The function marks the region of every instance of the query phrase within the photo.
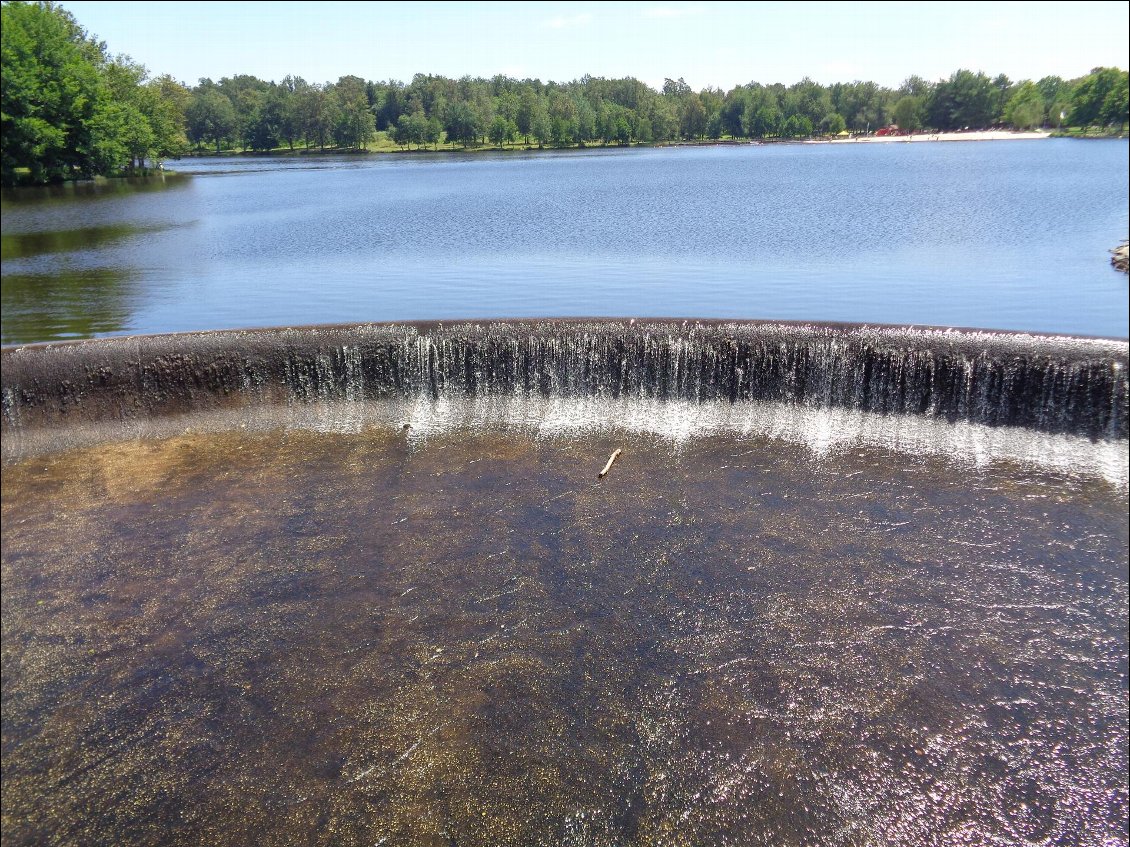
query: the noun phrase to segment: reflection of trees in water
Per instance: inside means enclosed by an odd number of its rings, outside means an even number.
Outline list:
[[[4,188],[0,194],[4,202],[30,203],[63,200],[68,201],[87,198],[95,199],[116,195],[160,191],[188,186],[190,179],[188,175],[166,172],[160,172],[149,176],[88,180],[45,185]]]
[[[101,334],[123,331],[128,325],[132,312],[131,305],[136,293],[136,274],[123,268],[94,268],[90,269],[69,269],[50,274],[5,274],[0,282],[0,343],[10,344],[89,337]]]
[[[6,261],[28,258],[39,255],[74,251],[99,247],[132,236],[155,232],[169,228],[165,226],[141,226],[130,224],[113,224],[75,229],[10,234],[0,235],[0,258]]]
[[[0,343],[9,344],[87,337],[126,330],[137,291],[136,272],[120,267],[63,267],[55,272],[9,272],[0,279]],[[22,259],[88,250],[166,229],[167,225],[116,224],[20,233],[6,233],[0,236],[0,258],[18,268]],[[111,196],[163,190],[189,184],[186,177],[173,174],[159,174],[147,177],[97,180],[3,190],[4,207],[55,204],[94,203]],[[37,266],[29,262],[24,268]]]

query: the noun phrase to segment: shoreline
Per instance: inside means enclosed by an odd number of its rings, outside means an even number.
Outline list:
[[[619,150],[642,148],[655,148],[726,146],[767,146],[781,144],[831,144],[952,141],[1035,140],[1051,138],[1055,134],[1050,130],[1020,132],[1004,130],[982,130],[965,132],[919,133],[907,136],[854,136],[846,138],[829,138],[823,137],[803,138],[725,139],[656,142],[636,142],[629,144],[593,144],[561,146],[543,146],[519,144],[502,148],[492,145],[482,145],[474,147],[456,147],[442,146],[437,149],[420,148],[412,149],[356,149],[330,148],[318,149],[302,148],[261,151],[224,150],[218,153],[214,151],[191,151],[171,160],[202,158],[282,158],[311,156],[448,154],[471,155],[482,153],[512,153]]]
[[[1022,132],[1006,130],[979,130],[976,131],[929,133],[920,132],[909,135],[855,136],[847,138],[833,138],[807,139],[802,143],[811,144],[851,144],[855,143],[940,142],[998,141],[1007,140],[1034,140],[1051,138],[1053,132],[1048,130]]]

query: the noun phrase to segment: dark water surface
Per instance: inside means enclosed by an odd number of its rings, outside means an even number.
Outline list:
[[[784,145],[545,154],[192,159],[170,164],[192,176],[141,182],[4,193],[1,340],[11,343],[96,335],[332,322],[521,316],[620,315],[768,318],[952,325],[1126,337],[1128,330],[1126,277],[1110,269],[1107,251],[1126,236],[1128,196],[1127,144],[1049,140],[946,144]]]
[[[133,442],[12,463],[3,472],[4,843],[9,844],[641,845],[1120,844],[1127,843],[1127,525],[1125,496],[1103,482],[1005,462],[962,470],[945,460],[858,446],[822,456],[772,438],[703,437],[677,444],[627,432],[545,439],[485,430],[436,433],[422,440],[382,428],[359,432],[190,435],[159,442]],[[614,447],[625,451],[602,484],[594,476]]]

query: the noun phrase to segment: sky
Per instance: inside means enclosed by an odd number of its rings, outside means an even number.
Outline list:
[[[325,83],[351,73],[369,80],[410,80],[418,72],[452,77],[505,75],[567,82],[582,76],[635,77],[658,89],[666,78],[683,78],[696,91],[708,86],[726,90],[752,81],[792,83],[807,76],[823,84],[867,79],[894,88],[912,74],[938,81],[960,68],[1034,80],[1050,74],[1073,79],[1098,66],[1129,66],[1130,3],[1118,2],[647,2],[636,3],[474,2],[110,2],[62,0],[78,22],[116,54],[124,52],[156,74],[168,73],[186,84],[243,73],[277,81],[288,75]]]

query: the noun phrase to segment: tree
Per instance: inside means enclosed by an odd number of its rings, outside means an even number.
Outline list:
[[[596,113],[588,101],[578,95],[575,104],[575,126],[574,139],[578,144],[583,145],[597,138],[596,123]]]
[[[365,82],[357,76],[345,76],[340,78],[333,88],[333,97],[337,106],[337,118],[334,125],[334,139],[340,147],[363,149],[374,136],[376,131],[375,116],[370,106]]]
[[[927,105],[927,119],[931,125],[940,129],[982,128],[990,125],[997,116],[996,105],[999,94],[998,90],[985,74],[960,69],[947,80],[937,84]]]
[[[216,152],[220,154],[222,142],[230,138],[237,128],[236,114],[230,100],[216,88],[209,88],[195,95],[187,111],[188,139],[198,146],[203,142],[215,143]]]
[[[813,128],[811,123],[807,117],[799,114],[794,114],[786,119],[781,130],[781,134],[785,137],[791,138],[811,136]]]
[[[690,93],[681,100],[680,107],[680,134],[687,139],[695,139],[703,137],[707,128],[707,115],[705,107],[697,94]]]
[[[1036,84],[1030,81],[1025,81],[1016,86],[1013,94],[1005,108],[1005,121],[1017,129],[1029,129],[1043,125],[1044,118],[1044,103],[1043,96]]]
[[[992,84],[996,94],[993,107],[994,115],[993,122],[999,122],[1004,120],[1005,111],[1015,89],[1011,81],[1007,75],[1001,74],[993,79]]]
[[[396,143],[409,147],[414,143],[418,146],[421,146],[429,141],[429,122],[422,110],[414,112],[410,115],[401,115],[396,126],[393,131],[393,137]]]
[[[889,93],[872,82],[857,82],[833,85],[829,93],[829,97],[833,110],[844,116],[847,127],[853,130],[863,132],[883,125],[887,119],[887,102]],[[920,78],[912,77],[903,83],[903,88],[916,88],[922,84]]]
[[[825,135],[837,135],[846,129],[846,122],[842,115],[834,112],[825,116],[820,123],[821,129]]]
[[[100,73],[106,62],[104,46],[89,39],[70,13],[49,3],[8,2],[3,5],[0,44],[3,71],[0,77],[0,175],[5,184],[12,184],[22,177],[40,183],[105,173],[123,164],[124,147],[114,135],[122,126],[111,110],[109,93]]]
[[[147,83],[147,88],[152,92],[154,99],[148,116],[154,133],[154,155],[158,160],[182,155],[188,148],[188,141],[186,133],[187,121],[187,109],[192,100],[192,95],[185,86],[166,74]]]
[[[742,116],[750,101],[750,94],[746,88],[739,86],[727,93],[720,110],[720,117],[723,133],[727,134],[733,138],[737,138],[746,134],[746,129],[742,121]]]
[[[561,147],[572,145],[576,134],[576,124],[575,119],[560,117],[554,117],[550,118],[552,143],[556,146]]]
[[[1014,85],[1004,74],[993,77],[963,69],[934,84],[912,75],[895,91],[865,80],[824,86],[807,77],[790,86],[752,82],[725,93],[710,87],[696,93],[682,78],[665,80],[660,92],[633,78],[610,79],[588,76],[566,83],[506,77],[454,79],[417,73],[409,84],[394,80],[375,82],[348,75],[331,84],[313,85],[290,75],[277,84],[247,74],[202,81],[191,92],[168,76],[149,81],[146,70],[125,57],[112,58],[69,15],[51,2],[3,2],[2,181],[45,181],[127,171],[182,152],[188,143],[268,151],[284,143],[363,149],[379,127],[407,148],[450,143],[507,145],[520,135],[540,145],[581,146],[597,140],[606,144],[725,137],[803,137],[817,130],[829,134],[879,127],[892,119],[909,132],[926,125],[944,129],[987,126],[1003,119],[1020,128],[1068,116],[1074,125],[1122,125],[1129,119],[1127,72],[1100,67],[1074,83],[1053,77]]]
[[[1073,126],[1087,127],[1094,125],[1104,125],[1121,124],[1127,122],[1128,77],[1127,72],[1112,68],[1096,68],[1075,85],[1068,121]]]
[[[915,97],[924,100],[930,92],[931,88],[930,84],[920,76],[913,75],[904,81],[898,90],[898,95]]]
[[[622,141],[620,135],[618,126],[618,139],[622,144],[626,144],[633,138],[642,143],[651,143],[654,139],[653,128],[650,120],[647,116],[636,114],[634,123],[626,127],[628,130],[626,137]],[[629,123],[626,118],[625,124]]]
[[[538,106],[538,97],[531,87],[523,88],[520,96],[515,121],[520,134],[524,137],[525,143],[529,145],[529,139],[533,131],[533,122]]]
[[[433,116],[427,119],[425,135],[425,142],[432,145],[433,149],[437,149],[443,134],[443,126],[441,122],[438,118]]]
[[[145,69],[123,57],[110,62],[103,68],[103,80],[109,95],[102,121],[102,128],[106,135],[105,152],[109,160],[119,162],[128,172],[143,167],[153,143],[153,135],[149,123],[142,110],[140,85],[145,77]]]
[[[323,85],[309,85],[296,91],[297,102],[296,107],[302,134],[308,145],[315,144],[323,149],[329,139],[336,121],[334,100]]]
[[[763,138],[775,135],[781,131],[782,117],[777,107],[769,104],[759,106],[751,102],[743,115],[743,123],[748,137],[755,138]]]
[[[827,91],[817,83],[807,77],[789,88],[787,92],[784,113],[788,116],[796,114],[807,118],[810,126],[818,123],[824,116],[833,111],[833,105]]]
[[[308,86],[304,79],[288,75],[276,88],[277,96],[280,102],[280,122],[278,128],[280,138],[285,141],[290,149],[294,149],[295,142],[303,138],[303,126],[301,116],[301,94]]]
[[[673,104],[668,97],[652,99],[646,117],[650,124],[654,141],[663,142],[673,139],[679,131],[680,126],[679,119]]]
[[[721,112],[719,111],[710,115],[706,123],[706,136],[713,140],[717,140],[721,138],[723,134],[723,128]]]
[[[471,106],[464,102],[459,102],[449,107],[445,122],[445,126],[448,140],[461,142],[465,148],[469,145],[476,142],[482,131],[478,116]]]
[[[494,113],[501,116],[506,120],[516,124],[518,113],[520,109],[520,102],[518,94],[514,91],[508,89],[503,91],[495,98],[494,107]]]
[[[1119,76],[1112,87],[1103,100],[1103,104],[1100,110],[1100,116],[1104,124],[1110,126],[1120,126],[1126,124],[1130,116],[1127,109],[1130,104],[1130,86],[1127,72],[1120,72]]]
[[[266,95],[258,94],[254,99],[253,108],[244,131],[244,142],[246,147],[256,151],[269,151],[278,146],[283,136],[283,130],[286,120],[286,106],[283,93],[279,86],[272,84]]]
[[[1048,124],[1053,124],[1057,127],[1061,126],[1071,107],[1072,93],[1072,86],[1057,76],[1048,76],[1039,80],[1036,84],[1041,93]]]
[[[113,135],[122,153],[115,155],[119,167],[131,172],[155,165],[162,159],[182,153],[188,147],[185,132],[185,107],[192,97],[185,88],[167,75],[147,83],[145,68],[124,57],[118,57],[104,67],[103,77],[111,98],[106,120],[115,125]]]
[[[662,91],[664,96],[675,98],[681,98],[689,95],[693,93],[691,88],[681,76],[676,82],[669,78],[665,79]]]
[[[513,141],[517,134],[517,126],[500,114],[495,116],[491,123],[488,132],[488,136],[491,143],[501,148],[506,141]]]
[[[894,121],[900,129],[909,132],[914,132],[922,127],[923,104],[919,97],[910,95],[900,98],[894,107],[893,114]]]
[[[236,124],[232,134],[233,138],[244,150],[253,149],[253,138],[257,131],[262,132],[264,127],[255,127],[254,124],[261,119],[261,115],[271,84],[253,75],[239,74],[230,77],[222,78],[216,87],[229,99],[235,112]]]
[[[539,103],[539,107],[535,112],[532,120],[531,129],[531,133],[538,143],[540,149],[547,144],[551,143],[553,136],[553,126],[544,105]]]

